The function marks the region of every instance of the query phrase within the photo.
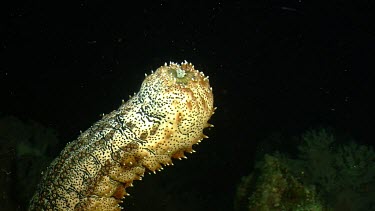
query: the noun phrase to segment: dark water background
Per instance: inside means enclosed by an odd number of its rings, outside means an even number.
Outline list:
[[[143,1],[135,4],[85,1],[68,2],[42,1],[24,1],[3,7],[0,46],[1,57],[0,82],[0,117],[14,116],[24,122],[32,120],[56,131],[59,142],[48,147],[48,156],[55,157],[67,143],[77,137],[80,130],[84,130],[100,118],[100,113],[107,113],[118,108],[122,99],[128,99],[128,95],[138,91],[145,74],[169,61],[180,62],[186,60],[209,76],[214,92],[217,111],[211,121],[216,128],[205,132],[211,138],[194,148],[198,153],[189,156],[189,160],[179,161],[159,174],[145,177],[143,182],[136,183],[124,205],[129,210],[191,210],[232,210],[236,187],[241,177],[250,173],[259,148],[258,144],[274,134],[290,137],[297,136],[311,128],[328,127],[365,145],[373,145],[374,111],[374,85],[375,25],[371,21],[375,15],[374,4],[369,1],[347,1],[332,3],[325,1],[270,1],[199,1],[189,3],[185,1]],[[1,159],[7,161],[16,161],[12,144],[3,143]],[[17,207],[23,207],[23,202],[17,199],[17,191],[10,188],[1,192]],[[278,146],[280,151],[294,147],[292,142],[283,142],[279,140],[267,144]],[[11,167],[2,167],[3,179],[15,174]],[[29,178],[13,178],[12,184]]]

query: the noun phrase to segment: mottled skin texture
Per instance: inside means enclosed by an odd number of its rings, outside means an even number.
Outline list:
[[[206,137],[203,133],[203,129],[210,126],[207,122],[214,112],[212,90],[206,77],[195,69],[192,65],[185,62],[179,65],[174,63],[160,67],[156,72],[146,77],[139,92],[132,97],[128,102],[122,104],[119,109],[108,114],[83,133],[74,141],[68,144],[61,153],[52,163],[44,173],[41,183],[31,201],[29,210],[121,210],[119,205],[127,194],[125,189],[132,185],[133,180],[140,180],[147,171],[155,172],[162,169],[162,166],[172,164],[172,158],[185,158],[184,152],[193,152],[192,145],[196,144]]]

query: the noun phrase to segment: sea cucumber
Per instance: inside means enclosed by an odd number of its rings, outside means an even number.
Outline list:
[[[61,153],[51,164],[44,173],[37,190],[30,203],[29,210],[122,210],[120,205],[127,194],[125,189],[133,184],[133,180],[140,180],[146,172],[154,172],[162,169],[163,165],[172,165],[172,158],[185,158],[184,152],[193,152],[192,146],[200,142],[204,138],[208,138],[203,133],[203,129],[212,126],[208,121],[214,112],[212,89],[206,76],[194,68],[193,64],[185,62],[178,64],[171,62],[160,67],[153,73],[145,78],[138,93],[117,109],[106,115],[83,133],[75,140],[67,145]]]

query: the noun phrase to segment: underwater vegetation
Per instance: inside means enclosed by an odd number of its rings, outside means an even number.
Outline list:
[[[41,171],[51,162],[52,158],[50,155],[56,153],[53,148],[55,147],[58,142],[57,134],[55,130],[41,125],[40,123],[30,120],[24,121],[12,116],[4,116],[0,118],[0,159],[1,157],[0,167],[1,171],[0,176],[0,184],[1,196],[0,198],[1,210],[25,210],[41,176]]]
[[[349,211],[360,210],[375,210],[375,153],[372,147],[357,144],[355,142],[343,143],[336,141],[334,134],[324,129],[306,131],[301,137],[296,156],[289,155],[285,153],[276,152],[269,154],[265,154],[262,159],[256,163],[254,170],[250,175],[243,177],[237,189],[237,194],[235,200],[235,210],[299,210],[308,211],[331,210],[345,210]]]
[[[301,210],[322,210],[321,202],[317,199],[315,190],[313,186],[305,186],[300,182],[291,174],[289,172],[288,167],[277,158],[277,157],[269,155],[265,155],[264,160],[258,163],[257,170],[261,176],[257,179],[252,176],[243,178],[247,186],[254,187],[256,188],[250,188],[250,197],[247,198],[248,210],[254,211],[259,210]],[[246,190],[246,186],[242,188]]]

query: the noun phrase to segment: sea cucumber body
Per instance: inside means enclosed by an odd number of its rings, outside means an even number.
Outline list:
[[[146,77],[139,92],[132,97],[128,102],[122,104],[120,108],[106,115],[78,137],[75,141],[69,143],[61,153],[46,170],[37,191],[31,201],[29,210],[121,210],[119,205],[127,194],[125,189],[132,185],[133,180],[140,180],[146,171],[154,172],[161,169],[163,165],[168,165],[172,163],[171,158],[180,158],[185,157],[184,152],[192,152],[192,146],[204,138],[203,129],[210,126],[207,122],[214,112],[212,91],[207,78],[190,64],[185,62],[180,65],[173,63],[161,67],[154,73]]]

